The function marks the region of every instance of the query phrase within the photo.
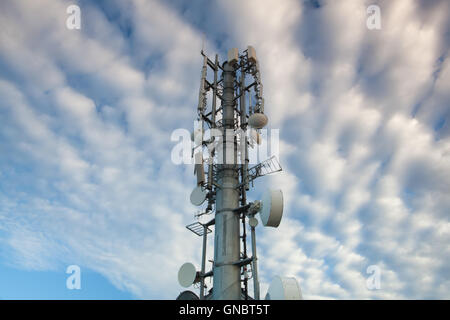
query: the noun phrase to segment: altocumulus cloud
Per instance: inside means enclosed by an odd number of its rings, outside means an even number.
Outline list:
[[[199,51],[204,33],[207,52],[225,54],[227,48],[254,45],[261,61],[266,103],[271,128],[280,128],[282,174],[262,180],[262,184],[282,187],[286,198],[285,216],[279,230],[258,230],[263,292],[274,274],[294,275],[299,279],[305,298],[450,298],[449,246],[450,238],[450,82],[448,1],[255,1],[184,2],[178,1],[79,1],[83,21],[80,31],[65,28],[67,1],[3,1],[0,6],[0,228],[4,262],[32,270],[55,270],[74,262],[103,274],[116,286],[142,298],[175,298],[180,289],[176,282],[177,268],[186,260],[199,261],[199,240],[184,229],[195,211],[187,199],[193,183],[192,166],[174,166],[170,160],[172,129],[193,127],[200,66]],[[366,29],[367,7],[376,3],[381,9],[382,29]],[[367,266],[378,265],[381,271],[381,290],[366,289]],[[252,196],[256,199],[263,188],[259,187]]]

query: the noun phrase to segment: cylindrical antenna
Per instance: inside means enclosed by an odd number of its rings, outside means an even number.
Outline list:
[[[217,81],[219,66],[218,56],[216,53],[214,67],[214,79],[213,86],[212,101],[211,122],[211,127],[212,129],[216,128],[216,111],[217,89]],[[214,150],[212,150],[210,155],[208,167],[208,183],[207,187],[210,191],[212,190],[213,176],[213,165]]]
[[[206,103],[206,98],[205,85],[207,70],[207,61],[208,59],[206,55],[204,57],[202,70],[201,77],[199,93],[198,108],[199,113],[203,113]]]
[[[203,156],[201,152],[199,152],[195,154],[195,161],[194,174],[196,174],[197,178],[197,184],[198,186],[203,185],[204,181],[205,183],[205,178],[203,160]]]

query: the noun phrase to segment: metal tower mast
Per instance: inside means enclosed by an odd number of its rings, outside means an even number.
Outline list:
[[[194,142],[193,153],[197,186],[191,194],[191,202],[199,207],[207,200],[207,207],[198,216],[214,214],[214,218],[206,223],[195,222],[186,227],[203,238],[201,271],[197,271],[191,263],[185,263],[181,268],[178,275],[180,284],[187,287],[195,283],[200,284],[200,299],[229,300],[251,299],[248,293],[248,280],[253,279],[254,299],[260,299],[257,265],[255,228],[258,223],[255,214],[260,211],[264,226],[277,227],[281,219],[282,211],[282,191],[269,193],[266,202],[256,201],[248,203],[246,193],[255,178],[282,170],[276,158],[272,157],[254,166],[249,169],[249,145],[259,144],[261,140],[258,131],[266,125],[268,120],[264,113],[264,103],[259,66],[254,48],[250,46],[240,55],[236,48],[229,50],[227,60],[220,66],[217,54],[213,63],[202,51],[203,60],[197,112],[199,125],[191,135]],[[206,257],[207,235],[211,232],[214,225],[214,257],[212,270],[206,273]],[[252,257],[247,257],[247,220],[251,231]],[[196,295],[192,292],[186,291],[179,295],[179,299],[195,299]],[[213,276],[213,289],[206,292],[205,278]],[[208,66],[213,72],[212,80],[207,78]],[[207,102],[208,93],[212,99],[211,107]],[[221,106],[217,109],[217,100],[221,100]],[[207,178],[205,179],[205,161],[207,166]],[[246,83],[247,78],[252,78],[253,82]],[[251,126],[251,135],[246,129]],[[248,96],[249,106],[245,105]],[[204,156],[205,149],[209,155]]]

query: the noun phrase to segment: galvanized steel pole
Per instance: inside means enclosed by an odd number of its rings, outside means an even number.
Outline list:
[[[215,229],[213,281],[213,300],[241,300],[240,266],[238,265],[240,258],[240,226],[239,215],[232,210],[239,207],[239,201],[237,155],[237,147],[234,133],[235,119],[235,112],[234,108],[235,102],[235,92],[234,88],[235,80],[235,71],[233,66],[226,62],[223,67],[223,97],[222,101],[223,115],[222,123],[223,125],[223,151],[222,164],[218,164],[218,186],[216,200]]]
[[[252,274],[254,286],[254,299],[259,301],[260,297],[260,289],[258,276],[257,265],[257,261],[256,242],[255,227],[251,225],[251,229],[252,249],[252,259],[253,257],[252,266],[253,264],[252,270]]]

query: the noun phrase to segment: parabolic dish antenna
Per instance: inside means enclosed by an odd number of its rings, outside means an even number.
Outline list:
[[[266,295],[265,300],[303,300],[300,287],[296,279],[292,277],[284,277],[276,276],[272,281]]]
[[[249,118],[248,122],[250,125],[252,127],[256,129],[261,129],[267,125],[268,121],[268,119],[266,115],[262,113],[253,113]]]
[[[197,272],[195,267],[192,263],[188,262],[185,262],[180,268],[178,274],[178,280],[181,286],[186,287],[188,287],[192,285],[196,280],[197,276]]]
[[[197,186],[192,192],[190,196],[190,200],[193,205],[199,206],[203,204],[203,203],[206,199],[207,195],[207,191],[202,188],[201,186]]]
[[[261,207],[260,214],[261,220],[264,226],[271,227],[278,227],[281,221],[282,216],[283,212],[283,195],[281,190],[267,190],[264,194],[261,203]]]
[[[184,291],[181,293],[179,295],[176,299],[177,300],[199,300],[199,298],[194,292],[187,290],[188,291]]]

